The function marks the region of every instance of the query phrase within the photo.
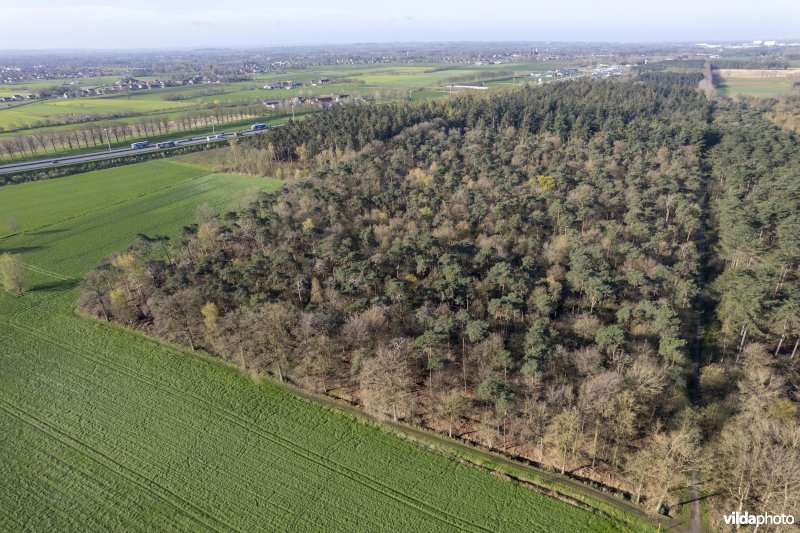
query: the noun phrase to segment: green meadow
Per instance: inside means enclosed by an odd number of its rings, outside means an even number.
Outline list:
[[[767,97],[777,96],[791,92],[793,83],[800,82],[800,78],[796,77],[778,78],[757,78],[735,77],[726,77],[721,79],[721,83],[716,86],[716,90],[720,93],[728,96],[741,95]]]

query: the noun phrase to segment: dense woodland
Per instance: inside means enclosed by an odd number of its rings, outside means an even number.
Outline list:
[[[636,81],[580,81],[433,102],[359,106],[334,109],[265,135],[258,147],[234,144],[225,158],[237,170],[269,172],[278,164],[298,169],[278,194],[257,196],[243,211],[218,215],[207,206],[198,207],[196,223],[176,236],[140,236],[132,249],[108,258],[82,282],[78,308],[95,316],[124,323],[231,361],[255,377],[269,374],[308,389],[349,398],[377,415],[414,422],[622,490],[655,513],[687,497],[690,472],[700,471],[719,508],[797,512],[800,467],[796,388],[799,328],[800,194],[798,141],[745,104],[713,103],[680,76],[652,75]]]

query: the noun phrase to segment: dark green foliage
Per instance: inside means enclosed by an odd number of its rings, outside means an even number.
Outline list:
[[[264,135],[263,148],[292,161],[302,154],[309,162],[326,151],[351,153],[334,164],[318,164],[312,176],[293,179],[279,196],[260,198],[236,216],[186,229],[168,261],[146,245],[134,252],[157,272],[142,289],[153,300],[155,328],[163,327],[158,303],[190,286],[220,310],[221,336],[206,335],[203,348],[237,361],[237,319],[280,301],[293,325],[281,326],[281,362],[266,359],[266,339],[255,361],[242,350],[241,366],[270,372],[317,390],[342,389],[387,415],[430,422],[438,407],[432,403],[443,390],[461,389],[479,399],[467,417],[478,430],[473,437],[486,445],[524,443],[532,433],[555,466],[589,457],[614,476],[622,474],[620,458],[654,430],[656,420],[668,420],[686,404],[686,339],[693,335],[691,314],[699,256],[697,246],[704,155],[708,145],[710,108],[702,94],[665,79],[654,83],[587,80],[442,101],[333,109]],[[598,416],[589,408],[605,390],[613,391],[614,418],[602,432],[594,430]],[[522,423],[530,410],[540,409],[553,424],[546,439]],[[400,402],[384,398],[380,392],[395,383],[414,384]],[[273,330],[280,318],[273,313],[267,322]],[[380,367],[377,353],[394,362]],[[360,391],[365,370],[370,388]],[[668,385],[673,394],[659,394]]]

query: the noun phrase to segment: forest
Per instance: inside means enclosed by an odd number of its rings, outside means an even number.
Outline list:
[[[286,185],[276,194],[256,196],[241,212],[217,213],[207,205],[198,206],[195,223],[175,235],[139,235],[133,247],[107,258],[81,282],[78,306],[82,312],[133,327],[229,361],[257,379],[267,375],[313,391],[345,398],[380,416],[418,424],[618,490],[653,513],[666,512],[688,496],[692,473],[699,473],[715,510],[800,512],[800,427],[797,409],[800,330],[800,145],[795,135],[774,125],[762,110],[743,102],[711,101],[697,88],[698,76],[652,73],[632,80],[581,80],[431,101],[338,107],[265,134],[255,146],[236,142],[224,150],[224,165],[234,171],[283,177]]]

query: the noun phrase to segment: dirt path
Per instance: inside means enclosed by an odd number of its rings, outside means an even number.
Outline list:
[[[696,283],[697,293],[693,304],[695,319],[695,339],[693,353],[693,374],[688,384],[690,397],[693,405],[700,406],[702,401],[702,393],[700,382],[703,354],[703,334],[705,326],[705,317],[706,303],[704,295],[706,272],[708,268],[707,247],[707,223],[709,204],[708,189],[707,185],[709,177],[706,173],[703,177],[700,194],[701,198],[701,206],[700,223],[697,238],[699,261],[696,276]],[[692,481],[690,506],[691,518],[686,530],[690,533],[701,533],[703,529],[702,524],[702,510],[700,505],[699,472],[695,470],[691,474]]]

